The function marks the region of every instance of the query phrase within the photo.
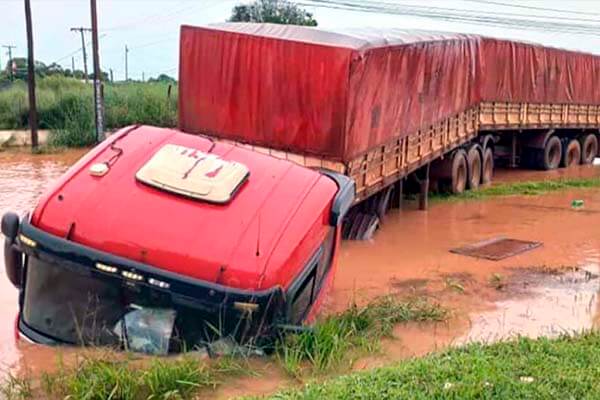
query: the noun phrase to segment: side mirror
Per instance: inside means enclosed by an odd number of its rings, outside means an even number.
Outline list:
[[[326,170],[321,170],[322,173],[335,181],[339,189],[334,199],[332,206],[330,220],[330,225],[335,227],[342,223],[344,217],[354,203],[355,195],[355,182],[347,176]]]
[[[6,274],[10,282],[17,288],[21,288],[22,284],[23,258],[23,254],[14,247],[9,241],[9,239],[6,239],[4,245],[4,262],[5,266]]]
[[[12,212],[8,212],[3,215],[1,223],[1,230],[3,235],[7,238],[10,243],[14,242],[17,236],[19,228],[19,217],[16,213]]]
[[[1,228],[2,234],[6,237],[4,245],[4,261],[7,277],[15,287],[20,288],[22,283],[21,279],[23,267],[23,254],[19,251],[13,245],[18,234],[20,221],[18,215],[13,212],[8,212],[3,215],[1,223]]]

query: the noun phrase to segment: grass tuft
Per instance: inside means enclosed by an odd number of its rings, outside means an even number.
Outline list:
[[[341,314],[329,317],[315,325],[314,329],[289,335],[278,345],[277,353],[280,363],[286,372],[292,376],[298,378],[304,374],[307,366],[314,372],[329,371],[342,365],[348,361],[353,352],[360,351],[372,352],[377,349],[378,340],[392,335],[394,325],[402,322],[415,321],[441,321],[447,317],[447,311],[440,306],[423,300],[401,302],[392,296],[387,296],[377,300],[363,308],[354,305]]]
[[[494,273],[490,278],[489,280],[490,286],[499,291],[504,290],[506,286],[507,285],[506,280],[502,275],[498,273]]]
[[[33,393],[32,389],[31,382],[28,378],[22,378],[16,377],[12,374],[8,374],[3,380],[0,384],[0,398],[8,400],[28,399],[33,398]]]
[[[149,369],[143,372],[141,378],[145,393],[147,399],[171,399],[188,398],[200,388],[211,387],[216,387],[216,381],[213,372],[207,367],[190,358],[185,358],[177,362],[173,362],[158,360],[154,360]]]

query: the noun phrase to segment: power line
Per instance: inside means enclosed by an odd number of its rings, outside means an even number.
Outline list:
[[[592,13],[581,11],[570,10],[562,9],[557,9],[544,7],[540,7],[510,3],[499,2],[495,1],[483,0],[463,0],[463,1],[482,4],[495,5],[514,8],[533,10],[550,12],[554,12],[571,14],[575,15],[596,16],[600,16],[600,14],[596,13]]]
[[[103,32],[110,31],[126,29],[134,28],[142,23],[148,22],[156,19],[161,20],[168,17],[188,10],[197,7],[198,4],[193,4],[195,5],[185,7],[172,12],[166,14],[162,13],[154,14],[144,17],[133,22],[126,23],[126,24],[117,25],[103,29],[102,30]],[[184,2],[179,3],[183,4]]]
[[[327,0],[309,0],[313,3],[321,3],[343,7],[388,10],[393,10],[405,12],[437,12],[446,13],[443,15],[452,15],[458,13],[458,15],[478,17],[496,17],[500,16],[519,17],[519,22],[524,20],[557,24],[556,16],[535,15],[533,20],[531,14],[495,11],[491,12],[487,11],[468,9],[414,5],[410,5],[392,2],[378,1],[365,1],[347,0],[343,1]],[[578,22],[583,22],[600,23],[600,19],[578,18],[565,17],[563,16],[560,21],[568,20]],[[581,26],[590,27],[590,25],[579,25]],[[506,20],[507,24],[513,21]]]
[[[396,15],[407,15],[425,18],[442,20],[450,22],[463,22],[481,25],[516,28],[547,32],[559,32],[600,36],[600,25],[579,24],[559,22],[558,21],[526,18],[521,18],[499,17],[500,14],[504,15],[508,13],[492,13],[478,12],[474,10],[456,9],[439,7],[409,6],[393,3],[373,1],[363,1],[347,0],[343,1],[327,0],[310,0],[310,2],[297,2],[302,5],[354,11]]]
[[[214,0],[213,2],[207,5],[199,2],[196,2],[190,6],[187,6],[167,13],[163,13],[155,14],[142,18],[136,21],[125,24],[118,25],[107,28],[102,30],[103,32],[116,30],[129,29],[133,28],[141,24],[150,22],[154,23],[159,22],[164,22],[172,19],[178,15],[185,12],[189,11],[199,6],[206,5],[199,10],[206,10],[215,6],[219,4],[222,4],[223,0]],[[179,5],[180,5],[186,2],[180,2]]]
[[[74,55],[82,51],[82,47],[79,48],[60,58],[59,58],[49,64],[58,63],[73,56]],[[87,48],[92,44],[91,41],[89,41],[85,43],[86,48]],[[99,39],[105,38],[107,34],[103,34],[99,36]]]
[[[135,50],[147,47],[166,42],[171,41],[172,41],[173,38],[178,36],[178,34],[173,34],[175,35],[170,35],[160,40],[155,41],[138,45],[136,45],[130,48],[131,49],[135,49]]]

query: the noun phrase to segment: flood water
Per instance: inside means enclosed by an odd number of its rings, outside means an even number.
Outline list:
[[[370,242],[343,242],[333,290],[325,302],[325,312],[338,312],[353,302],[363,303],[387,293],[425,296],[452,309],[452,317],[449,322],[434,324],[408,324],[396,328],[397,339],[384,343],[385,354],[356,363],[356,368],[364,368],[401,358],[425,353],[448,345],[477,340],[489,341],[521,334],[532,336],[550,335],[590,328],[600,321],[600,305],[598,301],[600,265],[600,190],[574,190],[533,197],[508,197],[477,201],[436,203],[426,212],[418,211],[408,202],[402,211],[392,210],[381,228]],[[82,155],[82,151],[71,151],[55,155],[33,155],[12,152],[0,152],[0,214],[12,210],[22,213],[31,209],[44,189]],[[0,316],[4,322],[0,327],[0,369],[38,371],[52,368],[56,361],[56,349],[15,342],[13,324],[17,309],[17,292],[6,279],[4,269],[0,264]],[[449,249],[499,236],[543,242],[543,247],[500,261],[489,261],[450,253]],[[281,378],[268,371],[267,379],[253,378],[243,379],[219,395],[224,396],[272,391],[281,383]],[[536,180],[562,176],[565,172],[546,175],[524,171],[501,172],[497,175],[501,181],[520,179]],[[569,176],[600,176],[600,167],[581,167],[568,172]],[[572,209],[572,200],[583,200],[584,208]]]
[[[30,211],[42,193],[51,183],[65,172],[67,168],[80,158],[86,152],[82,150],[75,150],[59,154],[45,155],[33,155],[26,150],[21,151],[0,151],[0,216],[9,211],[14,211],[20,214]],[[12,369],[16,367],[24,354],[28,352],[33,356],[39,353],[39,349],[32,348],[29,352],[26,344],[20,350],[14,340],[14,323],[18,307],[17,300],[17,291],[6,277],[3,262],[3,246],[0,246],[0,317],[3,322],[0,326],[0,369]],[[51,354],[49,350],[40,350],[46,355]]]

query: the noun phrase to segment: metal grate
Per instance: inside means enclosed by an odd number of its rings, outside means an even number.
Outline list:
[[[526,241],[502,237],[497,237],[450,250],[450,252],[457,254],[496,261],[504,259],[524,252],[529,251],[541,246],[542,242]]]

